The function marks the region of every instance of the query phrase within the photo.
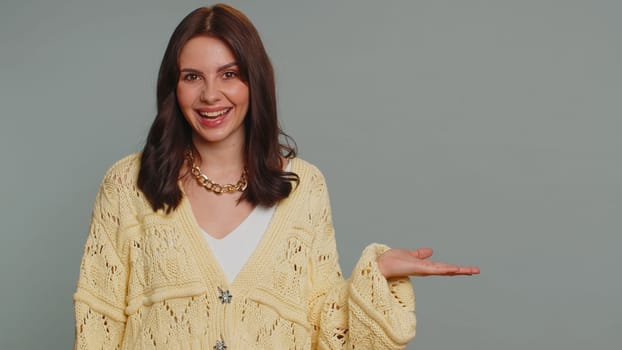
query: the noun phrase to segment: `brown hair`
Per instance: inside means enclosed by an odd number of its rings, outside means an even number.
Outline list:
[[[150,203],[154,211],[162,209],[168,213],[180,204],[183,195],[177,183],[183,163],[186,150],[195,147],[192,143],[192,129],[184,117],[177,102],[176,89],[179,77],[179,57],[181,50],[190,39],[199,36],[210,36],[220,39],[229,46],[238,63],[242,79],[248,84],[250,95],[249,108],[244,120],[245,134],[244,149],[248,186],[239,200],[246,200],[253,204],[270,206],[289,195],[292,189],[292,181],[299,182],[297,174],[282,171],[281,156],[292,159],[296,154],[296,146],[292,139],[281,130],[277,117],[275,82],[273,68],[256,29],[243,13],[227,5],[219,4],[212,7],[198,8],[185,17],[176,28],[169,41],[159,71],[157,86],[157,115],[150,129],[142,155],[137,184]],[[285,139],[285,143],[280,142],[281,135]]]

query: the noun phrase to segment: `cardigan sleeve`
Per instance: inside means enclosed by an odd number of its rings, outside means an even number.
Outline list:
[[[311,261],[311,281],[314,291],[309,306],[310,322],[314,329],[313,343],[319,349],[403,349],[415,335],[414,293],[409,278],[386,279],[380,272],[376,261],[378,256],[390,248],[379,244],[372,244],[365,248],[349,279],[344,281],[339,266],[328,194],[323,176],[318,172],[313,191],[314,218],[316,235],[312,248]]]
[[[109,172],[104,179],[101,185],[94,204],[90,227],[81,263],[76,292],[74,296],[75,326],[75,349],[120,349],[124,334],[126,319],[125,311],[126,303],[127,267],[121,257],[121,245],[118,241],[120,222],[119,187],[114,175]]]

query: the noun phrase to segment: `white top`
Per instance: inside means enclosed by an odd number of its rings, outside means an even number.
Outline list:
[[[230,284],[233,281],[246,262],[252,254],[257,246],[268,226],[275,210],[276,206],[268,207],[256,206],[244,221],[238,227],[221,239],[216,239],[203,230],[204,235],[216,259],[220,264]]]
[[[208,234],[205,230],[202,230],[205,237],[216,259],[219,263],[230,283],[232,283],[235,278],[256,248],[268,227],[277,205],[269,207],[256,206],[248,216],[238,227],[221,239],[217,239]],[[289,161],[285,170],[290,171],[291,167],[291,163]]]

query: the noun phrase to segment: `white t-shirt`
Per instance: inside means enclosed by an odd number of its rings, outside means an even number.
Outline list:
[[[203,230],[203,233],[216,259],[219,263],[230,283],[232,282],[250,257],[256,248],[268,227],[277,205],[269,207],[256,206],[248,216],[238,227],[221,239],[216,239]],[[289,162],[285,170],[290,172],[291,166],[291,162]]]
[[[256,206],[244,221],[230,233],[221,239],[216,239],[203,230],[204,235],[216,259],[220,264],[231,284],[243,266],[253,253],[267,228],[277,206],[267,207]]]

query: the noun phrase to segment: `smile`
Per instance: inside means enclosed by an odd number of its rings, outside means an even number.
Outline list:
[[[229,112],[232,108],[227,108],[216,111],[208,112],[199,112],[199,115],[204,118],[216,118]]]

